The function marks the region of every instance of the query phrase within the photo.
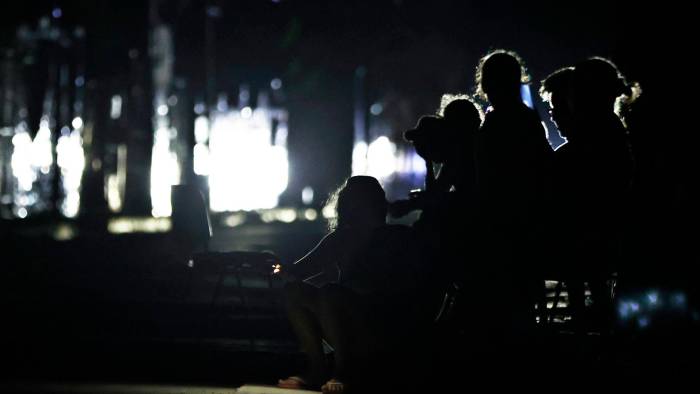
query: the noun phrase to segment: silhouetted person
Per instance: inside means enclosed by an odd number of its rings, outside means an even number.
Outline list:
[[[445,125],[451,140],[446,148],[448,152],[445,168],[438,177],[438,183],[444,183],[454,188],[455,191],[464,196],[473,196],[476,192],[475,138],[483,119],[483,114],[479,107],[468,96],[462,95],[452,96],[444,94],[442,104],[439,114],[445,119]],[[444,175],[445,181],[441,179]]]
[[[616,103],[619,98],[630,93],[628,85],[613,63],[606,59],[590,58],[576,65],[571,83],[571,105],[573,121],[567,136],[567,154],[570,155],[568,176],[570,180],[571,209],[566,213],[575,227],[575,242],[572,264],[583,274],[588,283],[594,300],[593,310],[599,323],[609,311],[611,298],[606,281],[620,259],[620,240],[627,216],[627,207],[629,203],[629,193],[633,172],[633,160],[625,126],[615,111]],[[570,289],[571,294],[578,296],[584,293],[582,289]]]
[[[387,204],[384,191],[376,179],[366,176],[352,176],[336,193],[331,200],[337,212],[337,218],[330,233],[311,251],[292,266],[282,269],[282,273],[294,279],[285,288],[288,315],[292,326],[300,341],[302,349],[309,359],[309,369],[306,375],[280,380],[279,385],[283,387],[306,387],[317,389],[326,378],[331,378],[323,387],[323,391],[342,392],[345,383],[358,377],[357,371],[363,362],[368,364],[371,352],[385,336],[381,332],[398,322],[410,322],[413,292],[417,286],[416,278],[418,255],[415,250],[416,242],[409,227],[386,224]],[[334,349],[334,368],[330,371],[325,362],[322,339]],[[408,328],[412,323],[405,323]]]
[[[478,93],[491,104],[478,136],[476,161],[478,186],[480,197],[480,221],[484,236],[478,265],[473,265],[474,286],[488,292],[484,315],[489,317],[492,327],[487,334],[516,339],[529,330],[533,321],[531,300],[534,294],[537,264],[544,250],[542,223],[549,191],[549,171],[553,153],[546,138],[546,133],[537,113],[525,105],[521,97],[521,85],[529,81],[522,60],[512,51],[496,50],[481,58],[476,77]],[[496,314],[490,310],[503,311]]]
[[[576,257],[580,247],[578,238],[580,227],[576,212],[579,208],[579,188],[577,172],[582,158],[577,156],[573,109],[572,104],[573,96],[574,67],[565,67],[554,72],[541,82],[540,96],[549,107],[550,118],[567,142],[557,148],[554,154],[554,163],[552,169],[552,191],[551,208],[552,212],[549,233],[553,239],[550,257],[546,261],[546,274],[555,276],[549,279],[565,280],[567,287],[574,323],[578,324],[584,311],[584,295],[583,282],[587,279],[585,271]]]

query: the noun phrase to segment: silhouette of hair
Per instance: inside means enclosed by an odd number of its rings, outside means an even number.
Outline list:
[[[477,67],[475,78],[476,88],[477,95],[486,100],[488,91],[516,89],[518,93],[521,84],[530,82],[530,78],[528,74],[524,63],[519,55],[513,51],[498,49],[489,52],[481,58]]]
[[[441,98],[441,104],[437,114],[451,122],[455,122],[458,124],[478,128],[485,117],[483,111],[479,105],[468,95],[464,94],[444,94]],[[475,125],[473,124],[478,118],[478,121]]]
[[[551,97],[554,92],[567,93],[572,89],[571,85],[573,81],[574,71],[574,67],[565,67],[557,70],[552,73],[543,80],[542,79],[539,94],[543,101],[551,103]]]
[[[628,83],[626,79],[620,72],[616,65],[611,60],[601,57],[591,57],[581,62],[575,66],[574,77],[574,85],[577,93],[586,100],[590,102],[599,102],[603,104],[609,103],[614,105],[614,109],[616,113],[620,113],[622,106],[629,105],[638,98],[641,93],[641,89],[638,83]]]
[[[361,225],[371,223],[384,223],[386,219],[388,202],[387,204],[384,190],[375,177],[368,176],[352,176],[345,181],[337,190],[331,193],[327,201],[325,209],[329,209],[335,211],[335,217],[329,218],[329,229],[334,230],[338,228],[355,227]]]

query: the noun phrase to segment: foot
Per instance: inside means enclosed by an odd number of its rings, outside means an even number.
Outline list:
[[[326,394],[329,393],[344,393],[345,391],[345,387],[343,383],[335,379],[331,379],[325,384],[321,387],[322,393]]]
[[[304,389],[308,387],[308,383],[305,379],[299,376],[291,376],[286,379],[279,379],[277,386],[281,388],[294,389]]]

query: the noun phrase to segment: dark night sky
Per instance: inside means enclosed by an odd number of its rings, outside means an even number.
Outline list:
[[[164,1],[160,8],[162,18],[176,28],[176,73],[186,79],[193,91],[204,91],[204,25],[206,4],[219,6],[222,15],[215,21],[217,87],[233,96],[240,82],[261,86],[278,75],[285,83],[291,118],[292,190],[311,184],[323,190],[339,182],[349,171],[352,125],[352,74],[361,64],[368,68],[368,94],[370,100],[397,97],[396,106],[387,108],[397,131],[410,127],[421,113],[435,111],[441,92],[471,92],[474,68],[480,56],[491,48],[505,47],[519,52],[527,63],[534,82],[538,81],[555,69],[592,55],[611,56],[628,76],[650,86],[655,83],[652,72],[663,59],[658,53],[674,34],[661,26],[668,10],[633,4],[596,0],[582,2],[548,1],[410,1],[406,0],[342,1],[261,0],[213,1]],[[86,26],[88,41],[88,75],[97,79],[128,73],[128,51],[134,47],[143,53],[147,49],[148,1],[30,1],[4,10],[1,16],[2,37],[0,47],[11,45],[16,27],[21,23],[35,23],[39,16],[48,14],[55,5],[63,9],[62,24]],[[322,162],[326,172],[310,171]]]

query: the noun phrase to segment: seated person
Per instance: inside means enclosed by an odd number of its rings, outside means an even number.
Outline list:
[[[376,179],[366,176],[353,176],[331,198],[330,204],[334,204],[337,214],[336,219],[331,225],[331,232],[310,252],[290,267],[282,267],[278,274],[289,281],[285,287],[287,310],[291,325],[299,339],[303,351],[310,360],[307,374],[280,380],[278,386],[288,388],[318,388],[325,379],[330,378],[322,387],[322,392],[344,392],[347,381],[352,381],[360,361],[366,358],[377,345],[376,340],[382,337],[380,330],[389,322],[406,319],[414,314],[409,310],[415,305],[411,300],[417,283],[418,255],[411,227],[386,224],[387,204],[384,191]],[[327,342],[334,350],[334,368],[330,371],[325,362],[322,340]]]

